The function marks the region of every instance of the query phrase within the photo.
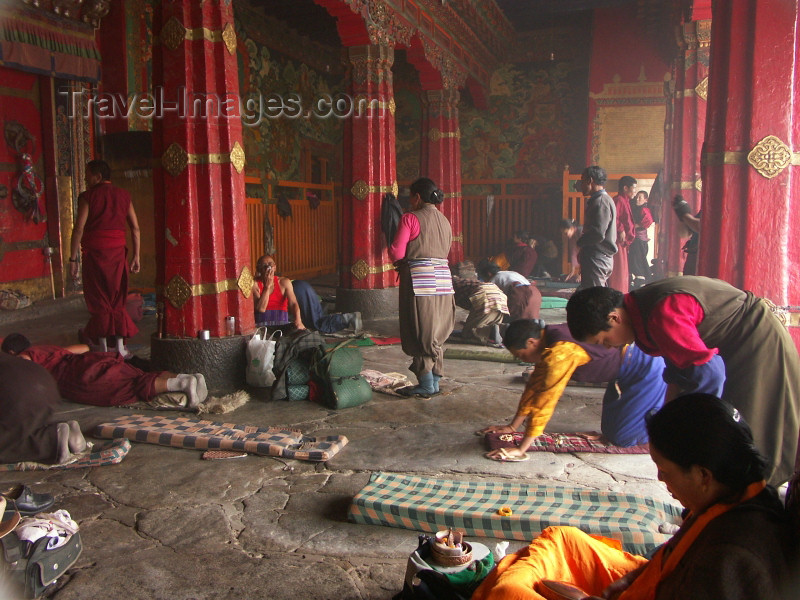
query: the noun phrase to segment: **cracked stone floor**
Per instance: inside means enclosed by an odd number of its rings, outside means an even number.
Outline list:
[[[509,422],[523,388],[520,364],[448,359],[441,395],[430,399],[403,399],[378,393],[365,405],[337,412],[309,402],[272,402],[266,390],[252,390],[252,401],[224,417],[225,421],[263,426],[290,425],[310,435],[347,435],[350,444],[325,464],[254,456],[233,460],[202,461],[199,451],[136,443],[121,464],[90,469],[0,473],[0,486],[17,481],[57,497],[56,508],[65,508],[80,525],[85,548],[77,563],[46,595],[57,600],[108,598],[163,600],[218,599],[325,600],[388,599],[401,590],[407,557],[417,545],[417,531],[349,523],[346,518],[349,502],[376,470],[458,479],[517,480],[633,493],[673,503],[647,455],[566,454],[534,453],[528,462],[503,464],[484,459],[482,441],[472,432],[488,424]],[[82,303],[71,301],[55,314],[0,322],[0,336],[16,330],[27,334],[34,343],[76,344],[75,331],[89,318]],[[567,387],[547,431],[599,430],[602,388]],[[409,362],[398,345],[363,347],[366,368],[406,374]],[[85,432],[113,416],[135,412],[125,408],[102,408],[65,403],[60,416],[78,420]],[[147,341],[155,327],[155,317],[145,317],[131,346],[139,355],[148,356]],[[366,322],[367,332],[397,336],[396,319]],[[545,310],[542,315],[549,324],[564,321],[564,310]],[[16,596],[0,589],[0,600]],[[498,540],[478,540],[492,547]],[[524,544],[511,541],[512,551]]]

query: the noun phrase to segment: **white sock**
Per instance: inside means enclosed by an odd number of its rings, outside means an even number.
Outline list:
[[[195,373],[194,376],[197,382],[197,392],[200,402],[204,402],[208,396],[208,389],[204,375],[201,373]]]
[[[127,358],[130,354],[130,353],[127,349],[124,344],[124,338],[120,336],[116,337],[117,351],[123,358]]]
[[[166,383],[168,391],[184,392],[187,395],[188,401],[187,407],[193,408],[199,405],[201,401],[200,400],[197,393],[197,380],[193,375],[179,374],[178,376],[168,379]]]
[[[103,337],[99,337],[101,338],[98,338],[99,351],[102,352],[107,352],[108,350],[107,342],[107,338]]]

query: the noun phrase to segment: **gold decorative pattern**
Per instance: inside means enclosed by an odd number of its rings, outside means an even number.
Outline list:
[[[396,104],[392,96],[388,101],[381,101],[376,98],[368,99],[365,94],[360,94],[355,97],[354,106],[354,111],[358,116],[362,116],[362,107],[364,107],[368,110],[372,110],[375,106],[381,110],[388,110],[392,117],[395,115],[396,108]]]
[[[228,22],[223,30],[221,35],[222,39],[230,55],[234,55],[236,51],[236,35],[235,31],[231,22]]]
[[[254,283],[254,278],[252,273],[248,266],[245,265],[242,269],[237,283],[240,290],[245,298],[249,298],[252,292],[252,288]]]
[[[364,180],[357,180],[351,188],[351,193],[359,200],[363,201],[366,197],[369,192],[369,187]]]
[[[202,154],[189,154],[178,144],[174,142],[169,146],[162,156],[161,162],[163,167],[174,177],[180,175],[188,164],[220,164],[231,163],[239,174],[243,171],[245,164],[245,152],[237,140],[229,154],[222,153]]]
[[[230,154],[230,161],[238,173],[242,173],[245,165],[245,153],[241,145],[236,140]]]
[[[174,177],[177,177],[185,169],[189,162],[189,157],[186,151],[178,144],[173,142],[167,149],[162,156],[161,161],[162,165],[167,172]]]
[[[218,282],[212,282],[195,284],[191,286],[191,291],[193,296],[208,295],[218,294],[234,290],[239,290],[239,279],[229,279]]]
[[[701,158],[702,164],[709,166],[732,165],[740,165],[745,163],[746,159],[745,153],[740,151],[726,151],[722,152],[708,152],[703,154]]]
[[[698,97],[699,97],[705,101],[707,100],[708,90],[708,77],[705,77],[698,83],[694,90]]]
[[[371,186],[362,180],[358,180],[353,185],[350,191],[356,198],[362,201],[366,198],[369,193],[392,193],[397,197],[399,193],[399,186],[397,181],[395,181],[389,186]]]
[[[792,151],[780,138],[770,135],[762,139],[750,152],[747,156],[748,162],[764,177],[769,179],[773,178],[782,172],[792,161]]]
[[[463,234],[458,234],[460,235],[453,236],[452,239],[453,242],[463,243]]]
[[[351,272],[357,279],[361,280],[370,275],[381,274],[388,271],[394,270],[394,264],[388,263],[376,266],[369,266],[364,259],[359,259],[351,268]]]
[[[351,266],[351,272],[357,280],[362,280],[368,276],[369,272],[369,268],[367,264],[363,259],[359,259],[356,263]]]
[[[222,31],[202,27],[191,29],[187,29],[177,18],[173,16],[167,22],[162,29],[160,36],[160,40],[170,49],[174,51],[186,40],[194,41],[202,39],[214,43],[223,42],[230,55],[234,55],[236,50],[236,34],[233,25],[229,22]]]
[[[187,30],[173,15],[167,22],[162,29],[160,35],[161,41],[171,50],[176,50],[183,42],[186,38],[187,34]]]
[[[450,132],[443,132],[437,128],[432,128],[428,134],[432,141],[437,142],[444,138],[452,138],[459,139],[461,138],[460,129]]]
[[[698,178],[697,180],[691,181],[677,181],[672,183],[672,189],[689,190],[695,190],[702,191],[702,180]]]
[[[192,295],[192,288],[184,278],[177,274],[169,281],[164,292],[165,296],[176,309],[181,309],[184,304]]]

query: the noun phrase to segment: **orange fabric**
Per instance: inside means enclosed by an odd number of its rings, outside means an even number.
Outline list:
[[[544,350],[540,361],[529,378],[520,400],[516,414],[529,416],[525,435],[533,437],[542,435],[567,384],[577,368],[590,362],[592,357],[575,342],[559,341]]]
[[[489,258],[497,264],[500,270],[507,270],[510,265],[505,253],[501,253]]]
[[[533,589],[537,582],[546,579],[566,582],[581,588],[589,594],[597,595],[611,583],[636,568],[647,562],[645,558],[627,553],[611,546],[602,539],[596,539],[573,527],[548,527],[526,548],[504,558],[475,591],[471,600],[546,600]]]
[[[739,502],[732,504],[715,504],[695,518],[691,514],[687,516],[685,523],[689,523],[688,528],[678,533],[675,537],[660,548],[645,569],[621,596],[619,600],[651,600],[655,598],[655,592],[659,582],[672,572],[686,552],[706,526],[715,518],[723,514],[738,504],[756,496],[765,488],[766,482],[761,481],[750,484]],[[672,547],[672,551],[665,561],[664,556],[665,547]],[[669,543],[676,540],[674,547]]]

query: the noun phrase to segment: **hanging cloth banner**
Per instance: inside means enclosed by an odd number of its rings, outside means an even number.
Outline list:
[[[0,6],[0,65],[52,77],[93,82],[100,80],[101,55],[96,43],[93,26],[76,21],[62,18],[19,5],[2,2]]]

